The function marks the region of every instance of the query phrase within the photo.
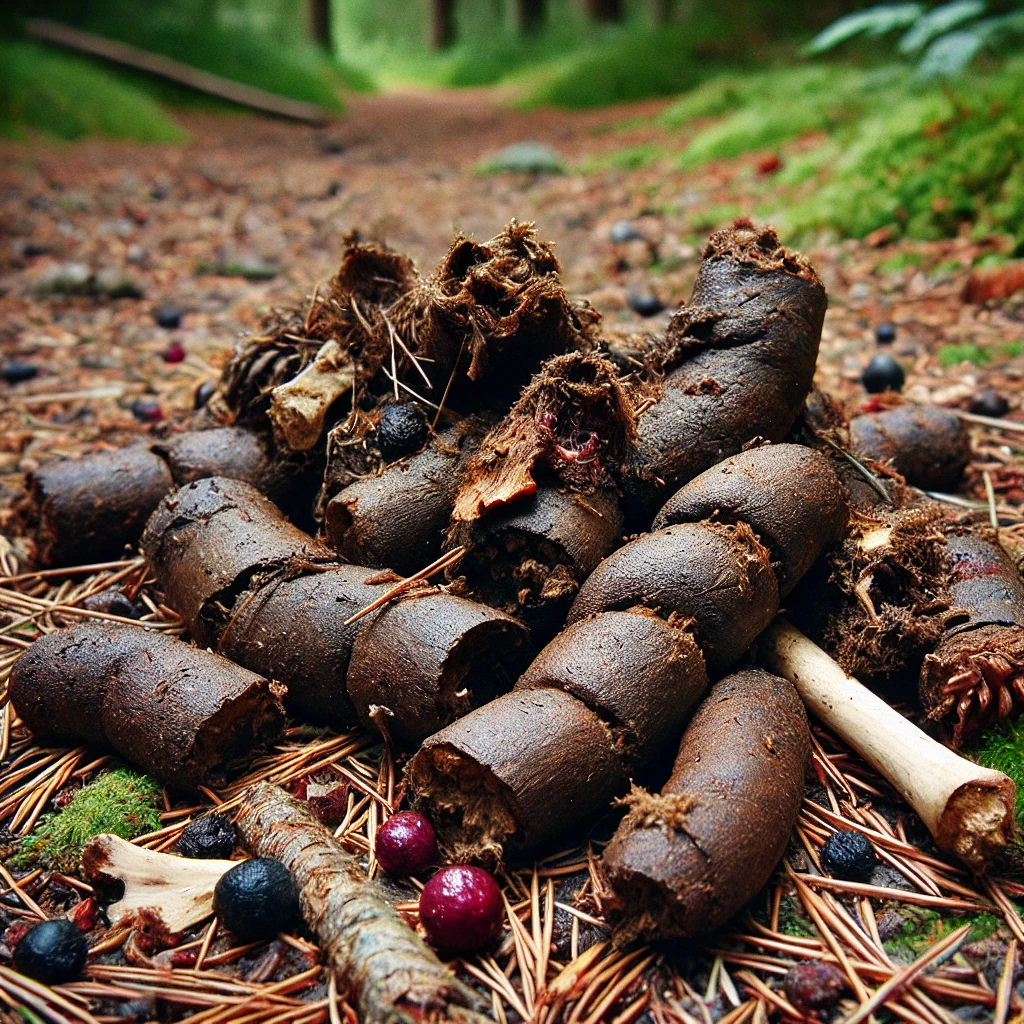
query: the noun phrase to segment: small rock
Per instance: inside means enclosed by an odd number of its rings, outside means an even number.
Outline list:
[[[164,361],[169,364],[178,364],[184,361],[186,357],[186,351],[180,342],[174,341],[162,354]]]
[[[93,283],[93,276],[88,267],[81,263],[70,262],[56,265],[45,272],[37,279],[33,290],[38,297],[61,294],[70,295],[82,295],[90,293]]]
[[[850,289],[850,298],[857,301],[862,301],[868,298],[871,293],[871,288],[866,282],[856,282]]]
[[[132,403],[131,410],[136,419],[144,423],[155,423],[163,420],[164,414],[160,405],[157,401],[149,399],[138,399]]]
[[[183,310],[177,305],[173,303],[161,303],[154,308],[153,315],[156,322],[160,327],[168,329],[176,329],[180,327],[183,314]]]
[[[142,244],[134,243],[127,247],[125,256],[126,262],[135,265],[144,264],[148,257],[148,251]]]
[[[615,244],[624,244],[634,240],[646,241],[645,237],[629,220],[621,219],[613,223],[609,232],[609,240]]]
[[[324,138],[319,141],[319,148],[321,152],[327,155],[339,155],[345,152],[347,147],[345,143],[339,139],[335,138]]]
[[[12,361],[4,364],[0,372],[7,383],[12,385],[33,379],[39,375],[39,368],[31,363],[16,361]]]
[[[974,414],[997,418],[1004,416],[1009,411],[1009,403],[1007,398],[994,388],[988,387],[972,399],[967,410]]]
[[[535,173],[565,173],[566,168],[561,158],[553,148],[543,143],[532,141],[525,141],[509,145],[485,160],[479,165],[478,170],[483,173],[518,172]]]
[[[665,307],[658,297],[652,292],[646,292],[630,291],[627,295],[627,302],[631,309],[642,317],[651,317],[662,311]]]
[[[112,299],[125,298],[139,299],[144,296],[145,290],[142,283],[129,276],[122,270],[118,268],[103,268],[96,273],[93,284],[93,289],[98,295],[102,295]]]

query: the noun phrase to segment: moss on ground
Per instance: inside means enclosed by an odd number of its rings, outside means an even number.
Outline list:
[[[37,865],[66,873],[77,872],[82,849],[93,836],[103,833],[112,833],[128,841],[160,828],[160,787],[151,777],[126,769],[116,769],[105,773],[76,793],[65,807],[55,814],[44,816],[11,860],[13,867],[28,867]]]

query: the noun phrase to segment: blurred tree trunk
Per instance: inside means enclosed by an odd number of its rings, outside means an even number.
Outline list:
[[[307,0],[307,21],[309,37],[314,42],[329,50],[332,46],[331,25],[331,7],[330,0]]]
[[[435,49],[444,49],[454,41],[455,34],[454,19],[454,0],[431,0],[431,46]]]
[[[539,31],[543,25],[545,14],[545,0],[517,0],[516,7],[518,29],[525,34],[533,34]]]
[[[623,17],[623,5],[622,0],[587,0],[587,13],[595,20],[603,22],[620,22]]]

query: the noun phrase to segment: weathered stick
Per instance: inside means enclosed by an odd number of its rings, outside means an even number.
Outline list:
[[[246,846],[256,855],[280,858],[298,881],[303,917],[316,935],[340,983],[350,993],[363,1024],[422,1024],[427,1021],[485,1022],[477,1012],[479,998],[446,967],[383,897],[376,884],[368,880],[358,863],[306,809],[305,805],[272,784],[261,783],[247,791],[237,824]]]
[[[761,660],[769,669],[791,680],[811,713],[867,760],[898,790],[921,818],[940,848],[958,857],[975,871],[984,871],[1014,835],[1015,788],[1012,780],[1002,773],[979,766],[960,757],[931,738],[852,677],[848,676],[832,658],[786,621],[778,617],[757,642]]]

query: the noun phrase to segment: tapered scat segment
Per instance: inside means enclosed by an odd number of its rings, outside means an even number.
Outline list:
[[[152,450],[167,462],[175,485],[179,486],[211,476],[224,476],[249,483],[262,493],[273,498],[286,489],[294,474],[285,471],[280,463],[275,462],[265,440],[252,431],[239,427],[229,426],[178,433],[152,445]]]
[[[758,437],[777,442],[786,437],[811,387],[827,300],[824,287],[811,266],[800,256],[783,249],[773,228],[757,229],[742,220],[732,228],[715,233],[707,244],[690,303],[675,313],[666,338],[674,348],[663,383],[663,396],[641,416],[636,456],[638,471],[628,484],[635,518],[647,520],[676,488]]]
[[[926,490],[955,491],[959,485],[963,472],[971,457],[970,439],[965,423],[953,412],[938,406],[905,404],[889,410],[854,417],[849,424],[852,451],[856,455],[889,464],[913,486]]]
[[[516,691],[552,687],[566,691],[597,712],[611,727],[621,753],[628,766],[644,766],[677,736],[682,725],[709,685],[702,655],[684,621],[670,624],[643,608],[633,611],[601,613],[570,625],[541,652],[516,684]]]
[[[285,721],[280,699],[284,688],[213,654],[156,631],[114,623],[83,623],[42,636],[20,658],[11,674],[10,697],[20,717],[32,731],[42,736],[105,743],[173,788],[191,788],[209,781],[231,760],[277,737]]]
[[[473,709],[509,691],[531,654],[528,631],[522,623],[491,608],[442,591],[405,596],[387,607],[355,638],[347,678],[348,693],[366,727],[385,729],[399,743],[416,743]],[[371,717],[371,709],[381,707],[384,717],[378,721]]]
[[[802,800],[805,768],[810,752],[810,733],[802,703],[790,682],[758,669],[740,671],[715,685],[687,728],[670,779],[658,796],[635,787],[627,801],[629,810],[604,854],[602,866],[613,892],[613,904],[619,915],[616,941],[704,934],[722,925],[766,883],[784,852]]]
[[[405,770],[411,805],[432,820],[441,846],[451,860],[495,863],[507,851],[530,848],[582,823],[607,806],[610,798],[624,792],[629,780],[610,728],[591,710],[574,697],[558,689],[515,690],[464,717],[427,739]]]
[[[695,634],[712,676],[733,667],[750,643],[767,624],[778,609],[778,585],[771,564],[771,556],[746,524],[728,525],[704,522],[678,524],[637,538],[605,559],[583,584],[569,614],[570,624],[597,612],[625,609],[639,604],[657,611],[666,617],[673,613],[694,621]]]
[[[168,604],[183,615],[197,641],[215,647],[238,591],[256,571],[291,564],[330,562],[330,552],[287,521],[279,509],[249,484],[216,476],[192,483],[165,497],[148,522],[141,542],[145,555],[161,583]]]
[[[805,574],[824,546],[842,539],[848,516],[847,496],[826,455],[796,443],[761,446],[725,460],[686,483],[663,507],[652,524],[655,531],[676,523],[697,522],[707,519],[729,523],[745,522],[770,550],[779,584],[779,599],[784,599],[798,580]]]
[[[356,858],[342,847],[319,821],[313,819],[305,803],[296,800],[279,788],[263,782],[246,792],[237,825],[246,845],[255,855],[280,859],[297,880],[304,919],[317,938],[331,969],[337,974],[338,985],[354,1003],[361,1021],[371,1024],[416,1024],[454,1022],[485,1024],[487,1019],[476,1012],[481,1007],[479,997],[459,980],[389,904],[377,883],[367,879]]]

